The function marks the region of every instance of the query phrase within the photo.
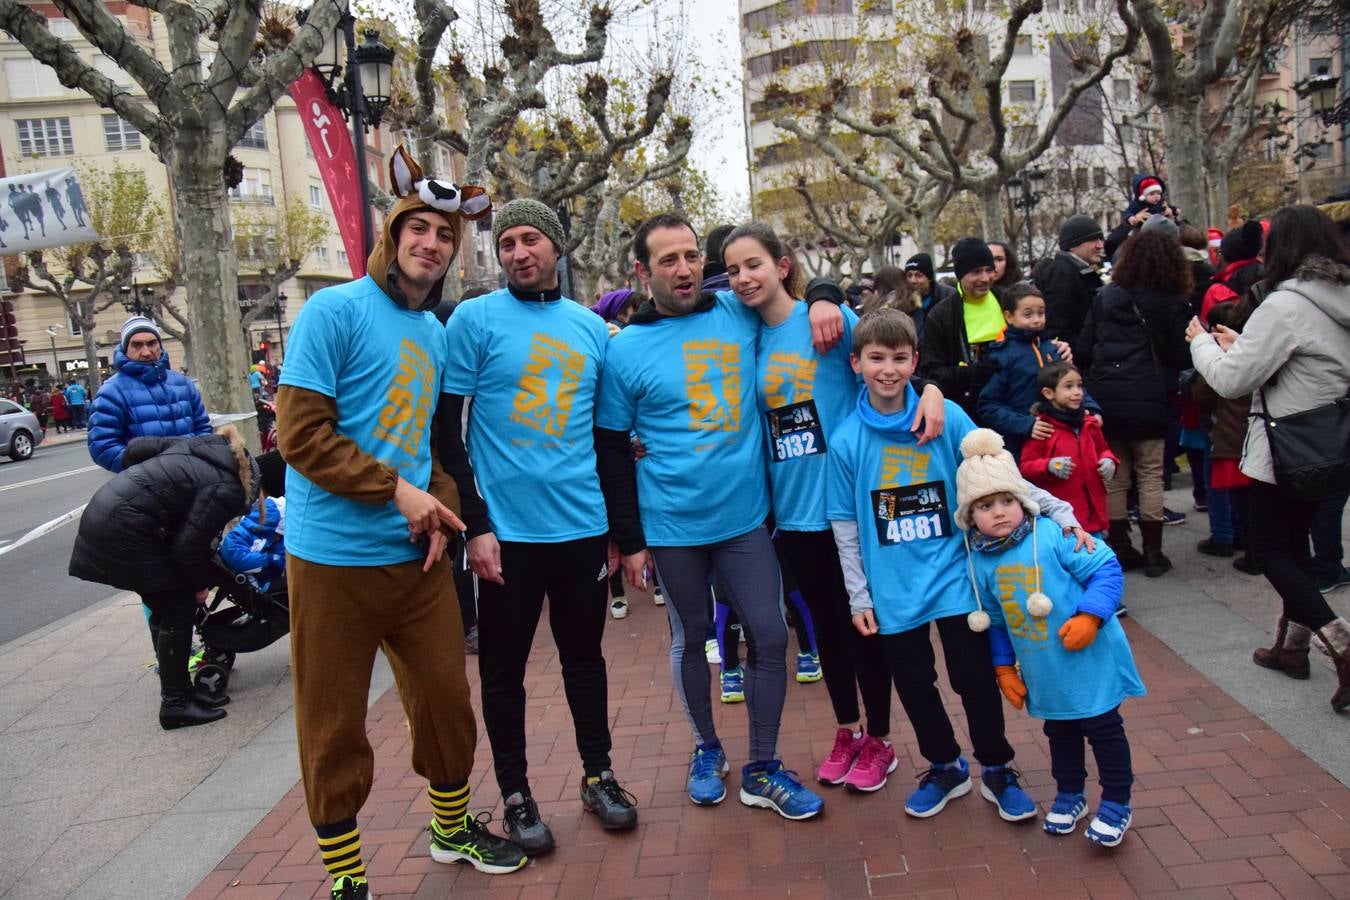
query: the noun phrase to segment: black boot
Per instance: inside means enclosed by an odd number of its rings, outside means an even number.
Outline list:
[[[192,630],[190,626],[160,627],[157,638],[157,653],[161,690],[160,725],[166,730],[209,723],[225,717],[227,711],[203,706],[195,701],[193,688],[188,672],[188,662],[191,652]]]
[[[1159,577],[1172,568],[1172,563],[1162,552],[1162,529],[1165,525],[1160,521],[1145,521],[1141,520],[1140,525],[1145,572],[1147,577]]]
[[[1140,569],[1144,564],[1144,557],[1131,545],[1130,536],[1130,525],[1128,519],[1110,520],[1107,542],[1114,552],[1123,570],[1127,571]]]

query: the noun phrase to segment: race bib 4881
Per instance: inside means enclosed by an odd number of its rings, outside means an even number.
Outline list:
[[[952,535],[944,481],[934,481],[898,487],[874,490],[870,493],[879,544],[893,545],[946,538]]]

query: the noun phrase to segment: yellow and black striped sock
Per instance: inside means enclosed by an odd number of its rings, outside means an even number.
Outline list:
[[[324,865],[334,880],[344,876],[349,876],[358,881],[365,881],[366,875],[365,868],[361,858],[361,845],[359,828],[354,818],[334,824],[316,827],[317,839]]]
[[[454,785],[429,785],[428,792],[436,824],[442,832],[447,834],[462,827],[468,806],[469,792],[468,782],[464,781]]]

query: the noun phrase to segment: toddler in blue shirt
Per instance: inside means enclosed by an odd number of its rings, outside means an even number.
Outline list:
[[[972,629],[987,629],[995,674],[1003,694],[1012,705],[1042,719],[1050,747],[1052,773],[1058,792],[1043,825],[1048,834],[1070,834],[1087,812],[1084,739],[1092,746],[1102,788],[1102,802],[1085,833],[1088,839],[1106,847],[1118,846],[1130,824],[1131,758],[1119,707],[1125,698],[1145,694],[1123,629],[1115,615],[1123,594],[1123,573],[1112,551],[1103,543],[1090,552],[1074,552],[1074,545],[1053,522],[1039,516],[1014,460],[995,431],[977,428],[961,441],[962,462],[957,473],[957,525],[967,531],[971,574],[980,608],[970,615]]]

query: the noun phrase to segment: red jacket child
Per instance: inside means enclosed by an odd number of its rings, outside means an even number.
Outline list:
[[[1113,475],[1119,461],[1109,449],[1097,418],[1080,410],[1076,414],[1055,408],[1048,403],[1039,403],[1034,409],[1039,420],[1049,423],[1053,429],[1051,437],[1043,439],[1028,439],[1022,449],[1020,470],[1027,480],[1070,504],[1083,529],[1090,532],[1106,531],[1109,525],[1105,479],[1099,467],[1102,460],[1110,460],[1109,472]],[[1055,474],[1055,470],[1066,468],[1054,461],[1065,457],[1073,463],[1065,478]]]

